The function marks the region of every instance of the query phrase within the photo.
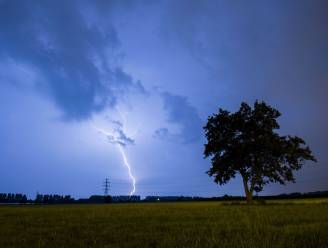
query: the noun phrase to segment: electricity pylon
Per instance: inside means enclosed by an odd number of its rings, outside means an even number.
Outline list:
[[[106,178],[104,182],[104,186],[103,184],[104,190],[104,196],[108,196],[108,194],[110,187],[110,182],[108,178]]]

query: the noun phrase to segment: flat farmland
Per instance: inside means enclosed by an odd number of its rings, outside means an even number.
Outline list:
[[[328,199],[307,200],[285,200],[269,201],[264,205],[258,205],[248,206],[241,204],[222,202],[141,203],[135,204],[82,205],[16,206],[0,206],[0,247],[20,248],[25,247],[65,247],[69,248],[80,247],[141,247],[259,247],[328,247]]]

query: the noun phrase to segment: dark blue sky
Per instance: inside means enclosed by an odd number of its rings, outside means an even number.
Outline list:
[[[94,127],[116,133],[125,145],[124,149],[137,182],[137,195],[206,195],[242,194],[243,190],[239,177],[223,187],[219,187],[205,174],[211,163],[203,159],[204,135],[202,129],[207,117],[221,107],[234,112],[242,101],[264,100],[281,111],[281,133],[301,136],[308,142],[318,160],[318,165],[308,164],[297,175],[297,183],[285,186],[273,185],[266,188],[264,194],[298,191],[328,190],[328,109],[328,2],[324,0],[258,1],[137,1],[28,1],[0,0],[0,167],[1,171],[0,192],[24,192],[34,197],[35,192],[69,194],[79,197],[102,193],[101,185],[104,178],[109,177],[112,183],[111,194],[128,194],[131,189],[131,182],[116,144],[99,133]]]

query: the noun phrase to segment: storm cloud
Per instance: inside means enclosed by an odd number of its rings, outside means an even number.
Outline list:
[[[110,20],[110,13],[116,4],[107,5],[108,13],[99,13],[99,7],[95,2],[65,1],[33,1],[33,5],[30,1],[0,1],[0,47],[1,63],[19,65],[26,70],[32,70],[38,77],[34,82],[33,87],[50,97],[63,113],[63,119],[83,120],[90,117],[93,113],[101,111],[107,106],[115,106],[118,97],[132,87],[142,91],[143,87],[139,81],[134,81],[132,77],[125,72],[119,62],[122,56],[119,50],[120,43],[115,29]],[[9,71],[0,71],[3,79],[5,74],[7,79],[16,75],[6,75]],[[24,77],[20,83],[24,85]]]
[[[202,133],[202,121],[197,112],[196,107],[192,106],[186,97],[181,96],[172,94],[168,92],[163,92],[161,95],[164,105],[164,110],[166,111],[167,119],[169,123],[177,124],[179,127],[179,131],[174,133],[170,132],[168,128],[164,127],[160,128],[156,130],[154,136],[161,139],[175,142],[190,143],[199,141],[201,137]]]

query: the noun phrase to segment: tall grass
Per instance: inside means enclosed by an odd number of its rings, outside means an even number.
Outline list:
[[[265,205],[248,206],[244,205],[232,205],[213,202],[168,203],[93,205],[30,206],[0,206],[0,247],[67,247],[71,248],[78,247],[189,247],[300,247],[328,247],[328,206],[327,201],[311,201],[300,201],[270,202]]]

